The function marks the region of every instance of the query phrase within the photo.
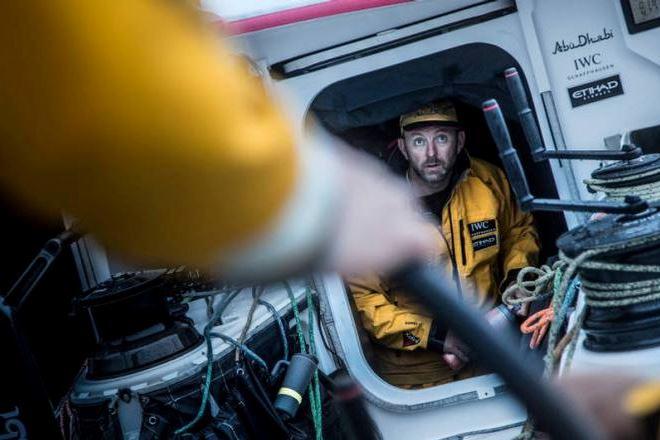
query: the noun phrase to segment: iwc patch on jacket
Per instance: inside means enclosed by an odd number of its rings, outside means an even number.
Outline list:
[[[485,220],[479,221],[467,224],[473,248],[474,252],[498,245],[497,230],[497,223],[496,219],[487,219]]]

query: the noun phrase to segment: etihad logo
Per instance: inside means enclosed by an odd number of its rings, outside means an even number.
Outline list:
[[[474,238],[472,240],[473,249],[475,252],[497,245],[497,235],[489,235],[484,237]]]
[[[619,75],[615,75],[610,77],[573,87],[568,89],[571,102],[573,108],[595,102],[612,97],[624,94]]]
[[[584,99],[590,96],[597,96],[610,93],[611,90],[615,90],[620,84],[620,82],[616,80],[613,80],[606,83],[603,83],[593,86],[576,90],[570,95],[575,99]]]

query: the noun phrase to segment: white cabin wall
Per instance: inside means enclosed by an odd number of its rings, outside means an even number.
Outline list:
[[[482,0],[418,0],[412,2],[358,11],[310,20],[235,36],[232,40],[236,47],[245,52],[255,59],[264,59],[268,64],[272,64],[357,39],[389,31],[411,23],[463,9],[482,2]],[[205,10],[223,16],[220,0],[204,0],[202,5]]]
[[[534,67],[540,77],[547,76],[547,84],[539,84],[552,91],[565,141],[568,149],[606,148],[604,139],[632,130],[660,124],[660,27],[633,35],[629,35],[619,0],[524,0],[517,2],[523,24],[527,16],[533,29],[527,32],[527,38],[536,36],[537,41],[527,40],[533,48],[530,52],[538,54]],[[623,94],[573,108],[567,89],[618,74],[623,88]],[[557,43],[579,42],[580,36],[588,33],[594,38],[603,33],[604,29],[613,36],[598,42],[586,45],[571,50],[554,52]],[[572,166],[578,182],[588,177],[599,163],[591,161],[573,161]],[[579,63],[580,59],[593,57],[599,62],[592,67],[582,68]],[[589,193],[583,185],[579,185],[581,198],[594,199],[594,195]]]

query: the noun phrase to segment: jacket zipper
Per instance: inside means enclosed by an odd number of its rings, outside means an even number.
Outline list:
[[[459,231],[460,237],[461,251],[462,263],[465,268],[466,265],[466,251],[465,247],[464,228],[464,223],[463,219],[459,219]]]
[[[460,297],[463,296],[461,284],[460,277],[458,273],[456,260],[455,256],[455,252],[453,222],[453,218],[451,212],[451,199],[447,202],[449,221],[450,226],[451,244],[450,254],[452,265],[452,272],[453,278],[455,283]]]

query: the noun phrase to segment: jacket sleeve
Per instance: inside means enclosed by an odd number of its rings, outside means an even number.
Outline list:
[[[534,220],[531,213],[525,213],[520,209],[504,173],[498,169],[498,178],[504,202],[501,206],[500,219],[504,220],[501,226],[501,266],[503,270],[503,282],[508,281],[513,272],[528,266],[534,266],[538,264],[538,256],[540,248],[538,233],[534,225]],[[503,288],[507,286],[499,286]]]
[[[0,8],[0,59],[4,60],[0,75],[0,129],[3,141],[0,146],[0,183],[9,194],[43,217],[58,219],[62,209],[75,216],[106,245],[128,257],[155,263],[184,263],[205,266],[216,264],[238,249],[251,246],[254,237],[265,236],[275,229],[298,192],[305,188],[303,162],[289,124],[262,85],[195,14],[176,2],[133,0],[89,2],[54,0],[45,2],[4,2]]]
[[[363,326],[373,339],[382,345],[393,349],[410,351],[420,348],[424,350],[427,346],[428,340],[432,325],[432,318],[422,315],[404,307],[400,307],[390,299],[388,286],[379,277],[375,276],[355,277],[350,279],[349,284],[357,309],[361,316]]]

